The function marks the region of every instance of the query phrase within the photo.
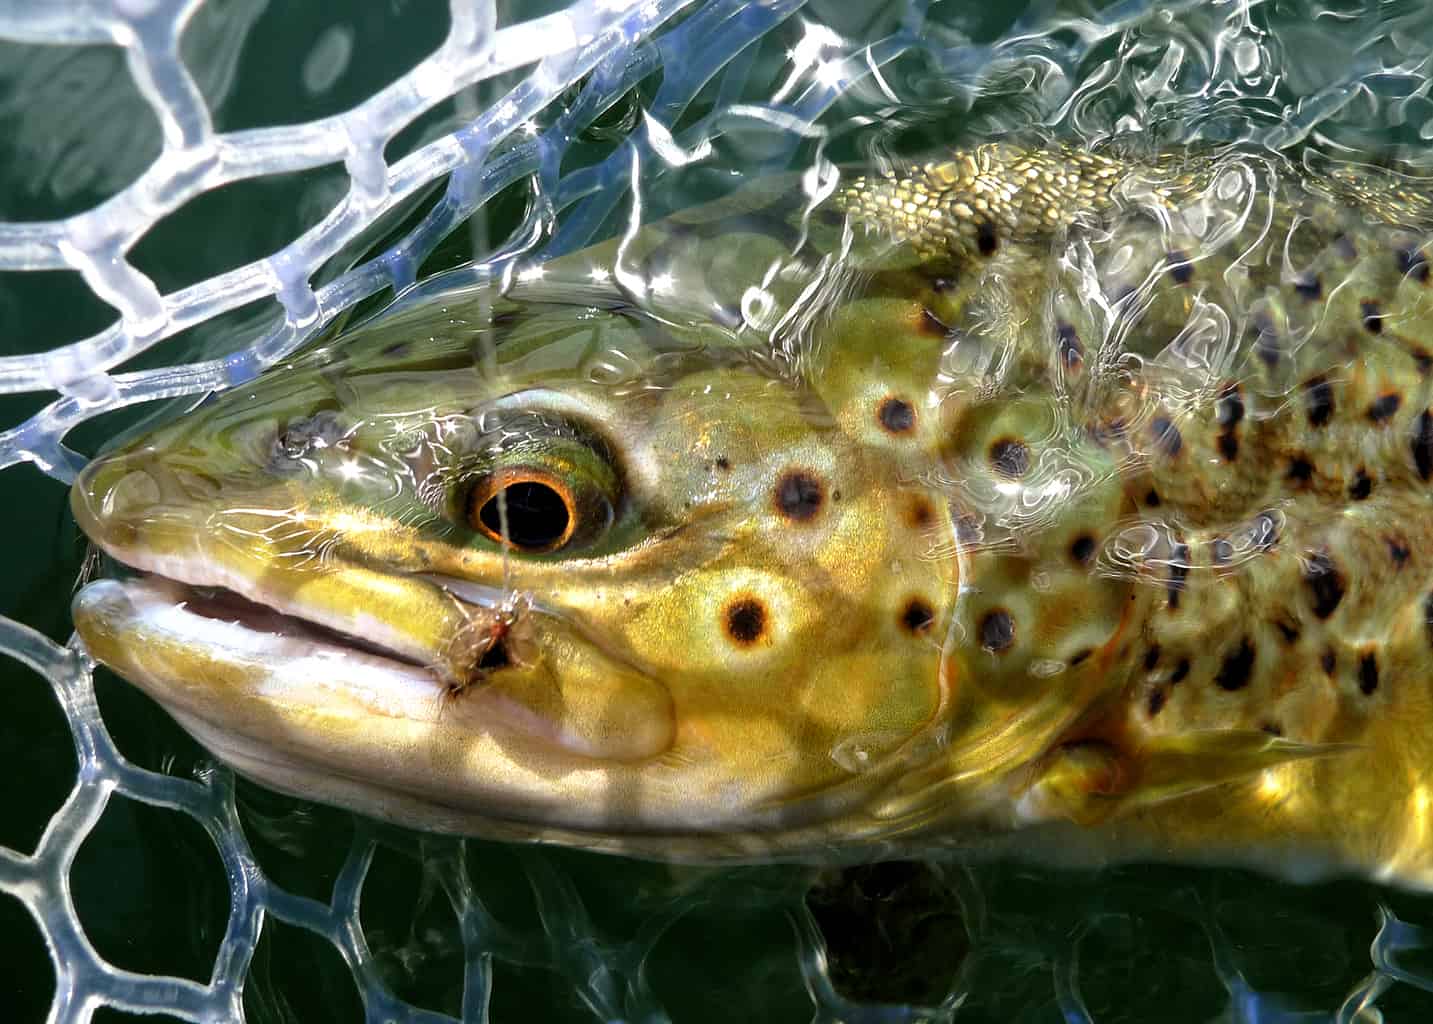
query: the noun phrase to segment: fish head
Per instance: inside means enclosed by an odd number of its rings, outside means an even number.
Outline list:
[[[512,309],[473,299],[394,316],[239,389],[89,464],[73,490],[73,508],[83,530],[132,575],[93,583],[77,596],[74,621],[91,655],[145,689],[218,756],[268,785],[425,828],[542,838],[661,855],[726,856],[889,831],[869,813],[875,791],[945,742],[958,562],[948,555],[953,516],[923,478],[941,426],[931,388],[942,335],[908,300],[848,316],[817,373],[795,372],[751,348],[675,329],[628,310],[564,307]]]

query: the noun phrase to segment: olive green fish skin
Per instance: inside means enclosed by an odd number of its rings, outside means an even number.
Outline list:
[[[192,586],[224,587],[283,613],[366,641],[364,655],[412,666],[401,687],[348,679],[358,655],[286,676],[242,634],[200,641],[160,613],[190,591],[104,583],[77,598],[76,625],[93,654],[154,694],[216,752],[267,783],[407,823],[679,858],[865,855],[942,843],[1085,863],[1139,857],[1254,864],[1297,877],[1352,870],[1422,887],[1433,881],[1428,819],[1433,758],[1433,394],[1433,297],[1423,243],[1430,213],[1425,188],[1383,171],[1299,168],[1268,154],[1125,156],[998,144],[885,175],[769,184],[520,276],[506,297],[484,289],[392,315],[91,465],[73,492],[80,525],[118,560]]]

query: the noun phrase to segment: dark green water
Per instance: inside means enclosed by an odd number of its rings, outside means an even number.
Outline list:
[[[706,872],[562,851],[423,837],[273,794],[239,780],[236,800],[246,836],[262,873],[285,892],[327,903],[354,848],[374,850],[358,916],[379,977],[400,1001],[455,1016],[463,1011],[464,978],[489,971],[491,1021],[649,1019],[659,1006],[675,1021],[808,1021],[815,1011],[802,964],[824,942],[836,988],[856,1002],[936,1004],[963,996],[960,1021],[1077,1020],[1081,1004],[1096,1021],[1324,1020],[1367,975],[1381,907],[1412,925],[1433,926],[1433,899],[1354,881],[1298,887],[1241,872],[1135,865],[1097,873],[1054,872],[1020,865],[888,864],[832,876],[792,865]],[[1117,130],[1169,141],[1246,139],[1417,162],[1424,154],[1433,105],[1418,95],[1418,9],[1414,4],[1313,4],[1191,5],[1164,18],[1137,5],[1041,5],[933,3],[923,34],[954,57],[904,57],[885,69],[891,96],[866,84],[827,111],[828,156],[857,163],[877,153],[914,157],[943,143],[1012,132],[1099,137]],[[354,3],[345,7],[230,2],[201,10],[187,52],[225,130],[307,119],[344,109],[408,68],[443,36],[445,5],[429,2]],[[28,221],[84,210],[135,175],[158,150],[157,130],[127,83],[117,50],[89,47],[62,61],[52,50],[3,44],[0,71],[0,97],[0,219]],[[208,980],[229,913],[229,888],[212,841],[191,818],[116,797],[82,847],[70,875],[77,913],[98,953],[122,969]],[[341,167],[221,190],[168,219],[138,245],[133,258],[166,292],[275,250],[313,222],[345,187]],[[26,465],[0,473],[8,546],[0,611],[62,642],[69,636],[68,602],[84,553],[59,484]],[[0,845],[30,851],[72,786],[76,763],[68,728],[45,681],[7,660],[0,663],[0,754],[11,775],[0,791]],[[361,1020],[364,1009],[349,966],[326,939],[270,917],[255,952],[242,999],[251,1022]],[[0,334],[6,353],[39,351],[103,328],[109,314],[73,274],[0,275]],[[103,671],[95,679],[101,712],[121,751],[138,766],[187,779],[215,771],[210,757],[138,692]],[[19,901],[0,893],[0,1020],[43,1020],[55,986],[47,952]],[[906,6],[813,3],[760,43],[744,100],[771,96],[807,20],[855,40],[877,40],[897,29]],[[656,210],[709,198],[730,186],[733,170],[810,159],[812,142],[787,147],[780,131],[747,127],[724,134],[710,163],[660,183],[650,197]],[[240,312],[172,340],[135,362],[150,366],[239,347],[271,311],[267,306]],[[653,75],[572,145],[563,170],[603,158],[660,85]],[[1385,1021],[1432,1020],[1428,954],[1410,953],[1412,975],[1378,1000]],[[318,35],[334,23],[351,29],[348,66],[320,90],[302,72]],[[524,187],[501,195],[486,212],[485,235],[501,240],[526,210]],[[90,453],[144,412],[135,410],[86,423],[70,441]],[[1045,33],[989,78],[997,44],[1034,26]],[[15,423],[49,396],[0,399],[0,423]],[[399,138],[406,147],[457,117],[450,104]],[[463,242],[441,248],[428,269],[452,265],[469,255]],[[516,74],[474,90],[480,107],[520,78]],[[505,23],[553,8],[501,4]],[[1265,73],[1244,75],[1250,45],[1263,48]],[[1128,16],[1133,27],[1101,36],[1088,28]],[[470,902],[461,922],[452,909],[455,892]],[[713,106],[704,94],[687,121]],[[1354,82],[1351,102],[1336,87]]]

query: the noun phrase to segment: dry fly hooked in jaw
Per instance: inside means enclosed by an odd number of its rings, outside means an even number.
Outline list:
[[[446,704],[461,697],[472,687],[482,685],[492,672],[527,661],[516,648],[522,646],[516,634],[526,613],[531,610],[531,600],[516,591],[506,591],[500,605],[494,608],[475,606],[454,597],[453,601],[465,617],[467,624],[453,643],[454,648],[462,648],[462,655],[453,659],[462,666],[461,671],[435,669],[443,680],[442,701]]]

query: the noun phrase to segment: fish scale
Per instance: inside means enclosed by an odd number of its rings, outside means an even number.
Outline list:
[[[1256,833],[1319,831],[1309,819],[1377,819],[1348,830],[1342,854],[1363,863],[1398,862],[1425,827],[1433,625],[1428,421],[1433,315],[1426,260],[1418,246],[1428,204],[1359,175],[1311,185],[1296,174],[1278,184],[1278,204],[1256,195],[1243,224],[1207,245],[1245,189],[1221,197],[1219,180],[1241,161],[1175,154],[1133,172],[1157,177],[1158,186],[1128,188],[1129,167],[1064,152],[1026,155],[994,147],[960,161],[932,166],[898,186],[882,179],[858,179],[842,197],[847,208],[926,255],[954,251],[959,272],[975,277],[956,332],[1006,317],[1028,297],[1004,394],[1063,393],[1072,407],[1064,431],[1013,431],[1033,450],[1098,445],[1124,495],[1114,519],[1082,523],[1088,557],[1060,556],[1072,505],[1064,502],[1046,531],[1058,541],[970,558],[961,580],[976,593],[967,626],[974,634],[991,606],[1011,609],[1018,639],[976,666],[985,692],[1026,692],[1031,667],[1044,659],[1079,672],[1078,657],[1128,681],[1114,714],[1076,724],[1061,741],[1067,751],[1137,747],[1128,734],[1172,736],[1259,729],[1303,744],[1364,746],[1367,752],[1266,769],[1252,796],[1222,790],[1133,816],[1171,847],[1239,845]],[[1078,588],[1051,586],[1044,601],[1031,601],[1030,574],[1047,565],[1083,576],[1130,580],[1135,615],[1106,613],[1105,653],[1071,652],[1073,625],[1101,621]],[[910,215],[936,209],[963,219],[956,231],[931,229],[933,218],[903,219],[877,197],[914,188],[932,192]],[[1073,163],[1121,185],[1101,194],[1034,168]],[[1053,275],[1026,267],[1032,245],[1064,256]],[[1080,773],[1079,804],[1100,788],[1099,772]],[[1073,618],[1055,611],[1066,600],[1083,606]],[[1020,187],[1022,179],[1042,183],[1033,197]],[[993,231],[969,224],[985,214]]]
[[[846,856],[935,843],[1087,863],[1144,856],[1256,864],[1298,877],[1350,869],[1433,886],[1428,816],[1433,799],[1433,515],[1433,289],[1422,243],[1433,209],[1418,182],[1378,169],[1304,166],[1246,150],[1133,154],[999,143],[882,175],[772,180],[517,276],[504,293],[484,288],[389,314],[91,465],[74,492],[80,524],[117,559],[170,580],[94,584],[77,598],[76,625],[93,653],[151,691],[215,750],[257,777],[409,824],[687,859]],[[304,623],[282,650],[313,650],[329,680],[277,663],[235,602],[195,600],[238,616],[222,637],[182,616],[184,586],[221,587]],[[528,516],[505,540],[493,524]]]

